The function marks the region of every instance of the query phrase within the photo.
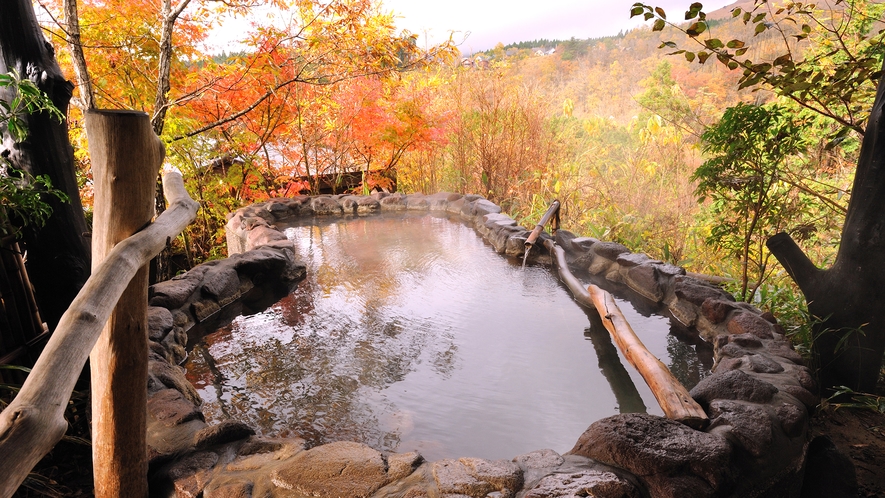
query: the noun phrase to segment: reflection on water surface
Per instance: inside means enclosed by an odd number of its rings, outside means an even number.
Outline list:
[[[286,229],[309,273],[293,293],[264,312],[236,319],[231,325],[209,335],[193,347],[187,365],[188,375],[205,401],[203,409],[209,421],[230,417],[251,424],[265,435],[298,435],[315,444],[341,440],[361,441],[379,450],[400,451],[419,450],[428,460],[462,456],[506,458],[544,447],[566,452],[592,421],[623,411],[661,412],[644,383],[616,353],[601,324],[577,305],[547,267],[521,267],[495,253],[470,228],[442,217],[412,213],[351,219],[309,220],[312,224]],[[670,326],[666,317],[639,315],[624,301],[623,311],[646,345],[668,365],[675,357],[684,382],[696,382],[702,369],[693,350],[667,334]]]

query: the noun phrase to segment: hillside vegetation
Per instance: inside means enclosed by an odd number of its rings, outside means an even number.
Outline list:
[[[795,235],[823,264],[834,254],[857,159],[859,135],[778,95],[768,86],[757,84],[739,91],[743,74],[712,58],[702,65],[694,54],[676,53],[676,41],[686,46],[691,38],[669,26],[659,31],[647,26],[609,39],[557,41],[555,54],[545,55],[551,40],[502,46],[463,60],[460,68],[434,68],[407,78],[438,86],[434,97],[445,106],[446,141],[406,153],[397,165],[402,188],[426,192],[441,190],[469,191],[484,194],[530,226],[553,197],[563,201],[565,227],[581,234],[615,241],[696,272],[734,277],[736,295],[767,306],[787,300],[798,303],[797,294],[763,244],[767,237],[783,230]],[[812,57],[824,49],[828,34],[821,32],[797,41],[790,29],[802,34],[801,24],[756,33],[756,25],[726,8],[709,17],[705,34],[723,40],[746,40],[745,58],[776,60],[785,49]],[[740,109],[767,109],[766,117],[726,114],[726,118],[746,120],[736,128],[747,130],[750,121],[760,124],[742,146],[757,148],[753,164],[715,164],[711,159],[735,153],[727,147],[736,138],[717,128],[728,108],[749,103]],[[873,96],[868,92],[856,106],[870,106]],[[784,141],[789,133],[791,149],[770,146]],[[813,14],[822,19],[841,14],[819,11]]]
[[[145,109],[167,147],[168,161],[184,172],[193,197],[203,204],[199,220],[175,245],[189,264],[224,255],[224,216],[239,206],[273,197],[318,191],[317,175],[362,172],[361,192],[394,187],[410,192],[458,191],[483,194],[526,225],[532,225],[554,197],[562,201],[564,227],[580,234],[615,241],[692,271],[734,278],[733,292],[764,307],[779,306],[802,322],[801,299],[763,243],[778,231],[789,231],[821,265],[832,259],[845,212],[865,116],[872,101],[878,66],[844,89],[830,85],[841,61],[854,58],[881,64],[880,5],[870,1],[841,2],[832,10],[745,0],[700,18],[701,4],[687,5],[668,20],[651,6],[625,7],[624,16],[645,15],[650,25],[617,36],[587,40],[539,40],[514,44],[462,58],[451,42],[425,51],[418,48],[416,35],[395,32],[392,15],[371,0],[347,0],[326,5],[304,2],[279,5],[293,14],[292,26],[258,25],[232,55],[206,54],[201,48],[210,27],[231,15],[247,15],[249,5],[232,2],[217,6],[195,4],[176,14],[146,2],[128,2],[123,16],[100,1],[80,1],[80,44],[54,22],[45,26],[78,87],[80,105]],[[70,115],[72,138],[82,162],[83,199],[89,205],[89,167],[79,112]],[[46,4],[54,19],[63,19],[60,0]],[[79,47],[87,72],[75,73]],[[84,74],[91,75],[94,91],[86,96]],[[835,90],[822,97],[812,90],[831,86]],[[176,42],[164,43],[167,30]]]

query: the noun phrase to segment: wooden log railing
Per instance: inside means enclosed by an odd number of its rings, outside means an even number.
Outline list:
[[[554,258],[560,277],[580,304],[595,309],[599,314],[605,327],[622,353],[640,374],[648,385],[667,418],[678,421],[688,426],[699,429],[707,425],[708,418],[702,407],[691,397],[687,390],[672,374],[667,367],[646,348],[632,329],[615,302],[611,294],[592,284],[585,290],[583,285],[574,276],[568,268],[564,250],[548,238],[544,244]]]
[[[187,195],[180,172],[168,171],[163,175],[164,192],[170,207],[153,222],[131,236],[115,244],[93,273],[64,315],[17,396],[0,414],[0,497],[8,497],[12,495],[33,467],[63,436],[67,427],[64,417],[64,411],[83,366],[97,342],[117,303],[129,286],[131,281],[153,257],[165,247],[167,240],[178,235],[195,217],[199,205]],[[111,358],[113,362],[125,369],[125,358]],[[127,449],[135,453],[145,453],[144,447]],[[132,145],[109,140],[118,147]],[[146,348],[136,352],[143,358],[146,354]],[[145,381],[136,390],[145,391]],[[92,369],[107,367],[93,363]],[[147,474],[141,473],[138,478],[145,480]],[[135,408],[144,412],[145,406]],[[138,395],[131,391],[125,395]]]

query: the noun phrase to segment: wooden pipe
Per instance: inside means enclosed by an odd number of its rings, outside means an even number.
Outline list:
[[[586,290],[570,271],[565,260],[565,251],[551,240],[545,240],[544,244],[554,258],[560,277],[573,294],[576,300],[584,306],[595,308],[620,351],[641,375],[651,390],[667,418],[678,421],[692,428],[700,429],[706,426],[709,420],[703,409],[690,395],[687,390],[672,374],[667,367],[644,346],[627,321],[615,302],[611,294],[592,284]]]

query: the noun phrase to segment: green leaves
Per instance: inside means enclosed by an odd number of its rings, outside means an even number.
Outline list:
[[[691,24],[685,31],[690,37],[696,37],[698,36],[707,30],[707,23],[704,21],[699,21]]]
[[[642,15],[646,21],[651,19],[655,17],[656,11],[660,11],[660,14],[664,14],[662,17],[666,17],[664,12],[663,9],[657,8],[653,8],[650,6],[639,2],[633,4],[631,8],[631,18],[637,16]]]
[[[785,107],[776,105],[756,106],[741,103],[726,110],[721,120],[702,134],[703,149],[708,158],[693,174],[692,179],[698,182],[696,192],[700,202],[711,200],[715,224],[711,227],[710,242],[738,256],[742,264],[742,298],[747,299],[749,272],[753,271],[755,280],[761,281],[765,274],[764,241],[769,234],[781,230],[785,224],[794,222],[801,217],[803,206],[794,195],[788,195],[793,187],[783,180],[796,162],[795,158],[803,152],[808,144],[802,125],[793,119],[794,113]]]
[[[726,47],[727,47],[731,49],[738,49],[746,47],[744,42],[739,40],[733,39],[726,43]]]
[[[63,192],[52,187],[48,176],[42,175],[32,179],[26,172],[9,171],[4,175],[0,175],[0,234],[18,236],[21,229],[9,223],[13,219],[22,226],[32,225],[43,226],[52,212],[52,208],[44,199],[43,195],[51,195],[63,202],[69,202],[68,198]]]
[[[5,160],[0,159],[0,166],[4,166],[4,170],[0,176],[0,234],[9,234],[18,235],[20,229],[9,223],[12,217],[21,225],[33,224],[42,226],[51,214],[52,208],[43,199],[44,194],[52,195],[65,202],[69,199],[62,191],[52,188],[48,176],[30,177],[27,173],[16,171],[6,167]],[[45,112],[62,121],[64,117],[46,94],[28,79],[22,79],[15,71],[0,75],[0,87],[11,89],[14,96],[11,101],[0,100],[0,124],[5,124],[7,130],[15,142],[22,142],[27,138],[28,132],[25,116],[32,113]]]
[[[771,30],[776,31],[778,36],[763,36],[757,51],[752,51],[746,40],[736,39],[725,40],[711,35],[701,3],[693,3],[686,12],[687,25],[673,25],[686,35],[686,40],[697,45],[695,50],[678,43],[666,42],[670,55],[681,55],[688,61],[703,64],[713,55],[722,64],[731,70],[744,69],[737,85],[739,89],[768,89],[793,101],[800,106],[862,134],[881,71],[885,30],[878,30],[875,21],[885,15],[885,6],[871,0],[861,0],[843,3],[844,7],[821,12],[812,5],[799,2],[788,3],[768,11],[768,1],[757,0],[750,8],[733,8],[731,20],[719,21],[723,23],[738,22],[752,27],[754,38]],[[637,3],[641,6],[643,15],[655,17],[657,9]],[[771,54],[774,50],[776,55],[762,60],[758,54]],[[659,17],[654,28],[663,28],[663,20]]]
[[[703,4],[696,2],[690,5],[689,10],[685,14],[685,20],[690,20],[695,18],[702,14]]]
[[[667,23],[667,18],[665,10],[660,7],[654,7],[641,3],[634,3],[631,9],[631,18],[637,16],[642,15],[646,21],[656,18],[652,26],[652,31],[662,31]]]
[[[880,413],[885,413],[885,396],[881,396],[873,394],[855,392],[851,389],[845,386],[839,386],[835,393],[828,399],[837,408],[841,407],[868,410]],[[850,395],[850,402],[833,402],[834,399],[844,399],[846,395]]]
[[[0,100],[0,124],[4,124],[15,142],[21,142],[27,137],[28,133],[24,115],[45,112],[61,121],[65,118],[54,105],[50,98],[32,82],[27,79],[22,79],[16,71],[0,74],[0,87],[11,88],[14,95],[11,101]]]

